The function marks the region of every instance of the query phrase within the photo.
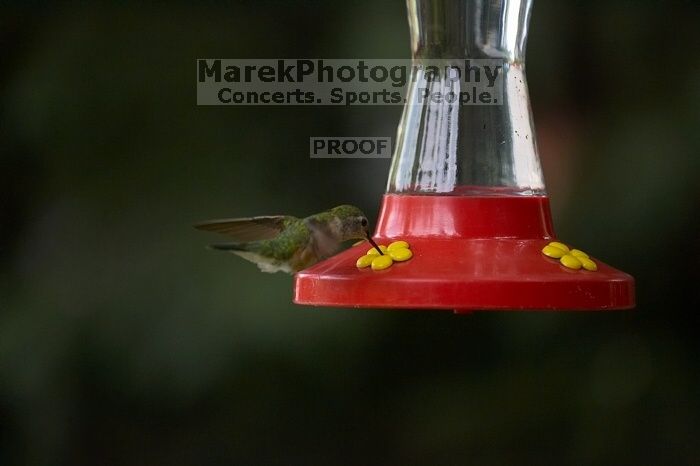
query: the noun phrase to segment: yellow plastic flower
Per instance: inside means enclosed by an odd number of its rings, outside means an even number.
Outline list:
[[[382,270],[390,267],[395,262],[401,262],[409,260],[413,255],[408,243],[404,241],[396,241],[391,243],[388,247],[384,245],[379,245],[382,255],[374,248],[369,249],[365,255],[357,259],[356,266],[360,268],[370,267],[374,270]]]
[[[589,271],[597,271],[597,264],[583,251],[576,249],[571,249],[563,243],[554,241],[545,246],[542,250],[543,254],[551,258],[556,259],[564,266],[571,269],[578,270],[582,268]]]

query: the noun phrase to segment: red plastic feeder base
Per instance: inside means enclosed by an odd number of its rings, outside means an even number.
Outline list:
[[[375,239],[383,245],[398,239],[408,241],[414,254],[410,261],[397,263],[384,270],[358,269],[354,263],[370,248],[367,243],[352,248],[296,274],[294,303],[307,305],[366,308],[419,309],[451,309],[458,313],[479,310],[608,310],[633,308],[635,303],[633,277],[592,258],[598,266],[598,271],[571,270],[541,253],[542,248],[554,239],[548,198],[539,196],[491,196],[487,197],[390,195],[385,195]]]

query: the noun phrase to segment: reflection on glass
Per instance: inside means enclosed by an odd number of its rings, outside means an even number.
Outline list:
[[[544,185],[537,150],[524,69],[524,53],[532,0],[408,0],[409,20],[414,68],[404,110],[398,131],[397,142],[388,185],[388,193],[474,195],[544,195]],[[418,98],[425,88],[444,95],[451,92],[457,95],[470,85],[462,80],[453,80],[443,73],[437,80],[426,76],[426,64],[442,63],[441,69],[453,63],[464,66],[465,59],[479,60],[496,59],[502,66],[502,102],[498,105],[460,105],[459,101],[450,102],[425,99],[418,104]]]

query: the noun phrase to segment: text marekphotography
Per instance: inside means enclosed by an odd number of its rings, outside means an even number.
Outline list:
[[[402,105],[407,104],[434,105],[502,105],[503,85],[509,65],[501,59],[422,60],[418,63],[408,60],[358,59],[354,60],[326,59],[260,59],[250,60],[228,59],[198,59],[197,64],[197,105]]]

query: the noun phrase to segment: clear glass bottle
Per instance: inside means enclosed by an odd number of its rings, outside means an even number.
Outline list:
[[[447,65],[472,60],[490,59],[502,61],[502,99],[498,105],[469,105],[444,101],[437,103],[430,100],[406,105],[401,120],[387,188],[388,193],[491,196],[496,195],[545,195],[545,189],[538,155],[525,75],[525,47],[532,0],[407,0],[413,62],[414,66],[408,91],[409,102],[414,102],[419,89],[428,87],[432,92],[458,92],[463,83],[447,79],[444,75],[438,79],[426,80],[426,64],[440,63]]]

